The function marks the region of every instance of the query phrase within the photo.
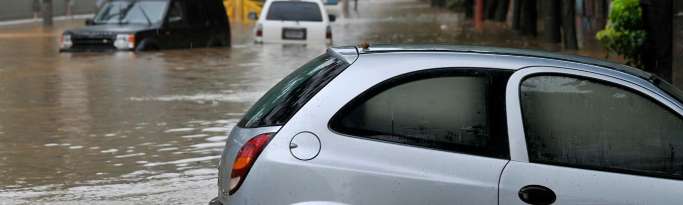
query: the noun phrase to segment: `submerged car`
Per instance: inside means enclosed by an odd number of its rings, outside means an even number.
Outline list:
[[[332,31],[330,23],[336,21],[336,16],[332,15],[328,15],[321,0],[270,0],[265,3],[261,17],[251,13],[250,18],[257,19],[256,26],[254,29],[255,43],[275,43],[298,44],[332,44]]]
[[[143,51],[164,49],[220,47],[230,46],[230,25],[221,0],[114,0],[105,4],[97,13],[93,19],[88,19],[84,28],[69,30],[64,32],[60,42],[60,51]]]
[[[219,165],[218,196],[211,204],[463,204],[679,204],[683,199],[683,107],[681,92],[654,75],[627,66],[581,57],[533,51],[480,47],[397,45],[374,45],[366,48],[350,47],[333,48],[299,68],[268,91],[246,114],[230,134]]]

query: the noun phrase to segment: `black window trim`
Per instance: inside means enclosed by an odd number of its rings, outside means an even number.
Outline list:
[[[484,157],[510,160],[510,154],[508,130],[507,126],[506,103],[505,95],[507,83],[513,71],[504,69],[468,67],[442,67],[416,71],[411,72],[392,77],[372,86],[348,102],[338,110],[328,122],[327,126],[330,131],[339,135],[363,140],[367,140],[398,145],[430,150],[447,152]],[[343,113],[348,113],[353,108],[382,92],[395,86],[419,80],[443,77],[460,77],[458,76],[466,77],[470,76],[487,78],[488,82],[487,88],[489,92],[486,100],[489,102],[487,109],[488,114],[487,118],[492,143],[482,150],[476,150],[477,148],[462,146],[448,149],[396,142],[392,141],[363,136],[359,136],[352,133],[353,131],[335,128],[338,123],[341,119]],[[495,79],[503,78],[504,82],[494,82]],[[395,137],[414,138],[407,136],[397,136]]]
[[[523,98],[522,97],[522,85],[527,79],[540,76],[566,77],[571,78],[591,81],[606,86],[612,86],[632,93],[640,96],[662,107],[682,120],[683,120],[683,116],[670,107],[651,96],[628,86],[606,80],[588,76],[577,74],[554,72],[537,72],[539,73],[534,73],[524,76],[519,82],[518,88],[520,113],[523,127],[525,145],[529,144],[527,137],[527,122],[524,116],[524,109],[522,105]],[[675,176],[668,174],[662,174],[633,170],[614,168],[608,168],[596,166],[582,165],[578,165],[569,163],[557,162],[540,162],[532,160],[528,146],[526,150],[529,163],[535,164],[555,166],[585,170],[605,172],[615,174],[623,174],[644,177],[649,177],[665,179],[683,180],[683,175],[679,176]],[[631,82],[620,80],[624,82],[631,83]]]

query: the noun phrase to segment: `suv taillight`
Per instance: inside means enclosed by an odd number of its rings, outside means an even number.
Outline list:
[[[255,136],[251,139],[241,147],[234,161],[232,168],[230,180],[229,184],[230,188],[229,194],[236,192],[244,181],[249,171],[257,158],[269,142],[271,138],[274,133],[266,133]]]
[[[263,35],[263,27],[260,23],[259,25],[258,23],[256,31],[256,36],[258,37],[262,37]]]
[[[332,39],[332,31],[331,26],[328,25],[326,29],[326,39]]]

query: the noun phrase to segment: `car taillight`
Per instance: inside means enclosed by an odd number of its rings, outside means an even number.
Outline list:
[[[71,35],[65,34],[61,36],[60,41],[60,47],[63,49],[68,49],[72,47],[73,45],[73,43],[71,39]]]
[[[332,39],[332,30],[330,26],[327,26],[326,31],[326,39]]]
[[[115,39],[114,44],[115,47],[119,49],[134,49],[135,47],[135,43],[136,39],[135,34],[118,34]]]
[[[260,23],[257,27],[256,34],[257,37],[262,37],[263,35],[263,28],[261,24]]]
[[[244,181],[249,171],[257,158],[269,142],[273,133],[266,133],[255,136],[251,139],[241,147],[233,163],[229,185],[230,185],[230,189],[229,194],[236,192]]]

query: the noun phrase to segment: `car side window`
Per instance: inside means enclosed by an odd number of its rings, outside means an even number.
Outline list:
[[[504,84],[507,78],[503,77],[493,85],[494,77],[485,72],[468,71],[443,69],[404,75],[386,81],[370,89],[352,101],[336,114],[331,123],[330,127],[337,132],[358,137],[428,148],[494,157],[508,158],[507,139],[504,123],[503,99],[492,99],[492,95],[503,96]]]
[[[530,162],[642,175],[679,178],[683,178],[683,121],[680,116],[656,101],[636,91],[612,84],[587,78],[556,75],[541,75],[527,78],[521,83],[520,96],[529,158]]]
[[[174,28],[180,28],[188,26],[188,24],[185,9],[183,2],[179,1],[173,1],[167,15],[167,20],[169,27]]]

